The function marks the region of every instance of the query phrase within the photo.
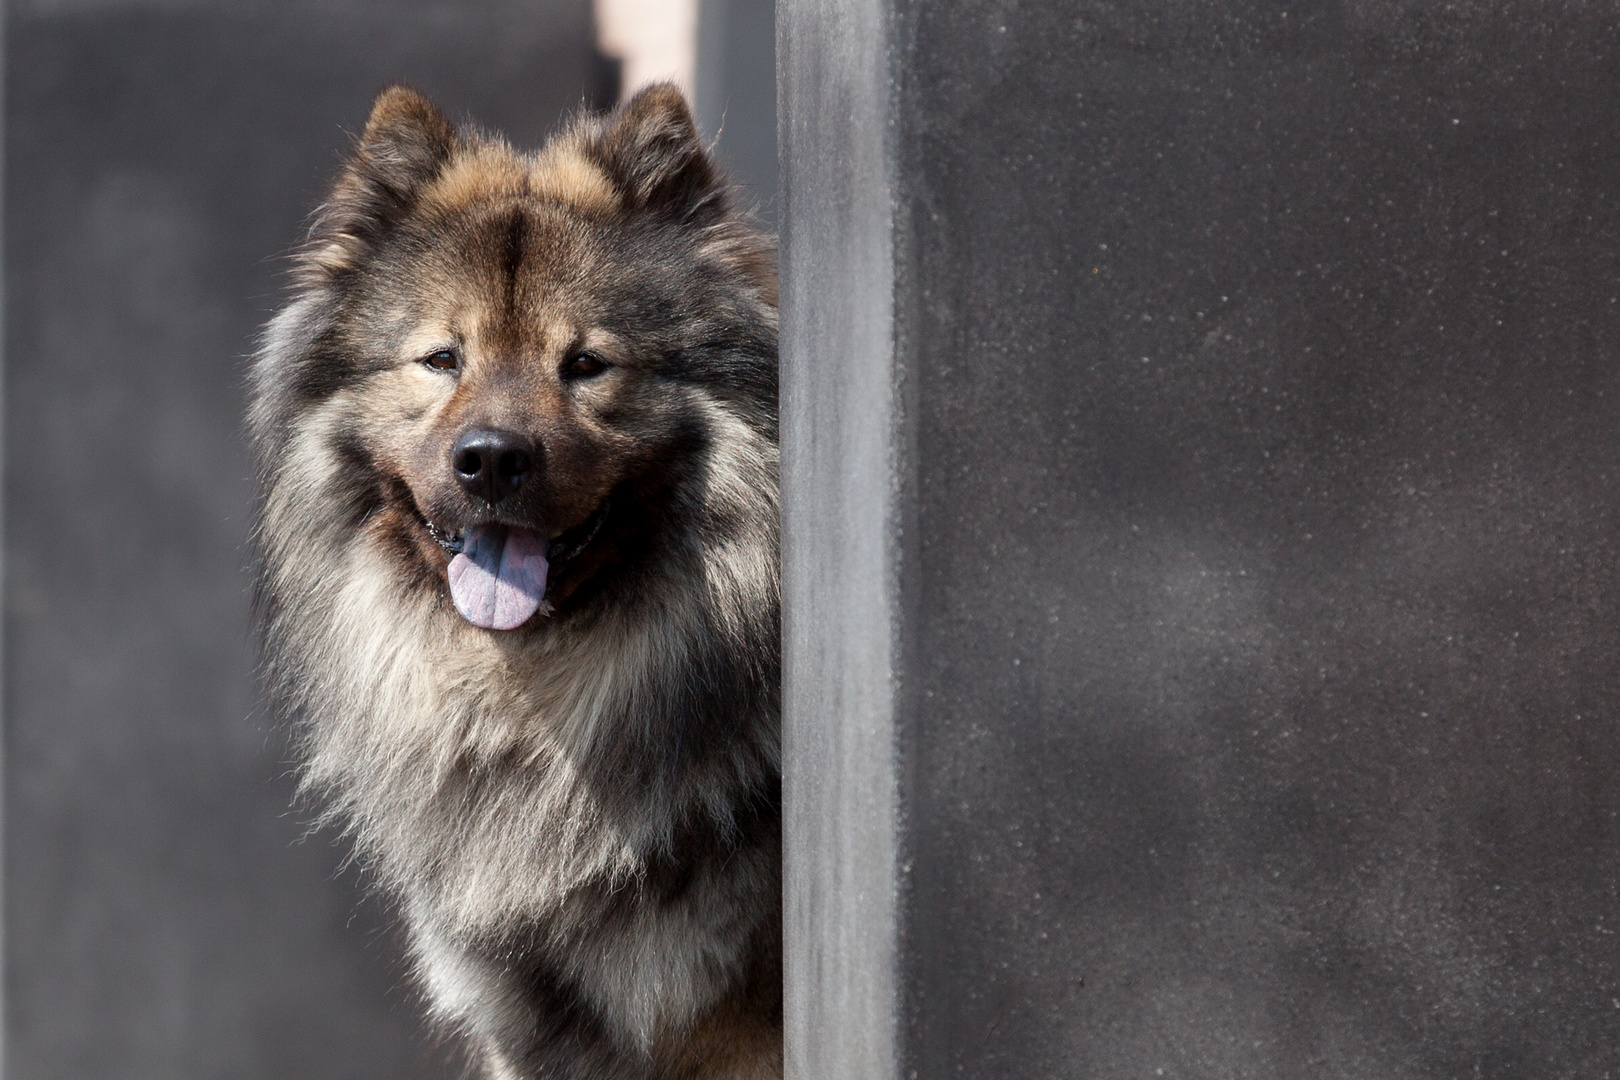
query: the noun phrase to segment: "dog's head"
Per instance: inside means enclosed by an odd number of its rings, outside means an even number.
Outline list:
[[[582,119],[535,154],[519,154],[497,139],[454,128],[434,106],[412,91],[393,87],[380,98],[297,263],[300,296],[255,369],[255,427],[269,473],[289,454],[329,454],[327,493],[358,541],[383,544],[424,588],[447,589],[457,609],[475,626],[511,630],[543,610],[591,595],[593,587],[669,546],[715,468],[715,444],[741,430],[767,444],[775,440],[775,277],[770,243],[740,220],[678,90],[662,85],[643,91],[611,116]]]

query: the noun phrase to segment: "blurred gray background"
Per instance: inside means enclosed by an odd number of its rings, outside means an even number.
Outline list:
[[[715,139],[715,149],[729,169],[744,204],[753,208],[763,223],[774,226],[778,218],[777,119],[775,56],[775,5],[773,0],[699,0],[699,12],[694,105],[700,127]]]
[[[364,896],[331,836],[303,837],[280,733],[258,702],[248,610],[250,468],[240,437],[245,359],[257,328],[278,305],[283,262],[380,86],[402,78],[428,91],[445,107],[532,145],[583,100],[612,103],[615,73],[596,56],[588,0],[320,0],[31,0],[8,6],[5,54],[5,1073],[10,1080],[188,1077],[406,1078],[456,1075],[460,1061],[424,1034],[382,903]],[[731,12],[707,10],[705,28],[723,42]],[[715,101],[736,92],[711,78]]]

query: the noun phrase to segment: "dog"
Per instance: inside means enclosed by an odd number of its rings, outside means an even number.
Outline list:
[[[777,299],[774,243],[741,211],[675,87],[646,88],[609,115],[582,115],[533,154],[448,119],[422,95],[397,85],[382,92],[293,264],[287,304],[268,325],[251,367],[249,429],[259,467],[257,598],[267,686],[292,721],[302,786],[324,823],[336,823],[397,911],[430,1015],[459,1034],[490,1078],[757,1080],[782,1076]]]

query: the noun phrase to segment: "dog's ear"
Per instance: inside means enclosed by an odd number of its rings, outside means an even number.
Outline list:
[[[692,114],[679,88],[663,82],[642,89],[610,116],[594,147],[597,158],[629,206],[671,216],[686,221],[705,221],[724,215],[728,190],[723,176],[701,142]]]
[[[349,167],[350,174],[382,193],[404,202],[418,188],[437,174],[454,149],[456,137],[454,128],[439,109],[425,97],[408,87],[396,85],[385,89],[377,96]]]
[[[421,94],[397,84],[384,89],[375,100],[367,122],[330,195],[317,215],[308,246],[300,261],[307,273],[329,276],[351,266],[408,211],[421,188],[438,174],[456,149],[456,131],[440,110]]]

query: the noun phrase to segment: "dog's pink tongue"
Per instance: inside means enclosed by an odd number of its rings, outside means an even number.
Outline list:
[[[544,596],[548,567],[543,539],[531,530],[492,524],[472,527],[465,532],[463,550],[451,560],[448,573],[452,597],[458,611],[471,623],[485,629],[508,630],[520,626],[538,610]]]

